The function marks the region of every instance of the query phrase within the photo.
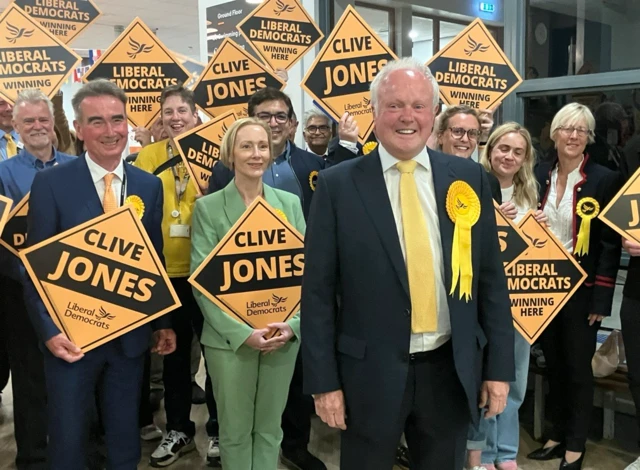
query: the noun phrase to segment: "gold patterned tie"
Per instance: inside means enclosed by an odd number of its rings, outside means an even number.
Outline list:
[[[3,137],[7,142],[6,148],[7,154],[7,158],[10,158],[16,155],[17,155],[18,151],[17,145],[13,139],[12,135],[8,133],[5,133]]]
[[[115,195],[112,186],[112,181],[115,175],[112,173],[107,173],[104,177],[105,190],[103,200],[103,208],[105,213],[112,211],[117,209],[118,207]]]
[[[405,242],[407,268],[412,309],[411,324],[413,333],[435,332],[437,328],[437,303],[435,277],[430,239],[427,223],[420,204],[414,173],[417,165],[416,161],[411,160],[397,163],[397,168],[401,172],[400,189],[400,197],[404,238]]]

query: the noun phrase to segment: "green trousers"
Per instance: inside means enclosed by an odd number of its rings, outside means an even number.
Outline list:
[[[293,373],[299,346],[299,341],[288,343],[279,350],[265,355],[244,345],[236,351],[205,347],[205,354],[218,411],[221,462],[224,470],[276,470],[278,465],[279,448],[282,440],[281,417],[287,401],[289,387]]]

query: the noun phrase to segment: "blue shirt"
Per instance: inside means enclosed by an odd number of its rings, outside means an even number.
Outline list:
[[[25,149],[21,149],[16,156],[7,160],[0,162],[0,194],[8,197],[13,200],[14,205],[21,201],[29,192],[34,179],[37,172],[50,168],[57,164],[63,164],[77,157],[58,152],[54,148],[54,154],[52,159],[45,163],[38,159]],[[3,247],[0,247],[0,274],[8,276],[16,280],[20,281],[20,269],[22,264],[19,259]]]
[[[4,138],[5,132],[0,130],[0,161],[8,160],[7,151],[7,147],[8,141]],[[9,133],[18,147],[18,151],[20,152],[20,138],[18,133],[14,129]]]
[[[285,150],[267,169],[263,175],[263,182],[269,186],[291,193],[297,196],[302,200],[302,189],[295,173],[291,165],[291,146],[288,141]]]

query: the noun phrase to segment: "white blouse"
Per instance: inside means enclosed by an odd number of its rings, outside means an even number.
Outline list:
[[[512,221],[517,225],[531,208],[525,206],[523,207],[519,206],[513,199],[514,191],[514,187],[513,185],[509,187],[501,189],[502,201],[505,202],[513,202],[517,209],[517,213],[516,218]]]

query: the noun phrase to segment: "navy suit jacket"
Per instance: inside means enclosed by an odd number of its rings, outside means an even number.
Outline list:
[[[31,246],[104,214],[102,204],[94,185],[86,160],[86,154],[74,160],[37,174],[32,184],[29,204],[27,242],[27,246]],[[154,247],[163,263],[163,242],[161,228],[163,201],[162,185],[159,178],[125,163],[124,168],[126,176],[126,195],[138,195],[144,202],[146,209],[141,220]],[[43,342],[60,333],[45,307],[31,279],[25,273],[24,289],[28,313],[39,338]],[[116,339],[121,342],[124,354],[129,357],[135,357],[147,350],[150,344],[151,329],[170,328],[169,318],[163,316],[153,322],[144,325]]]
[[[359,434],[374,440],[396,427],[408,374],[411,331],[411,305],[407,272],[378,152],[374,150],[369,155],[348,161],[320,173],[305,236],[305,262],[301,311],[304,391],[310,395],[342,389],[345,395],[349,427]],[[464,389],[472,420],[479,420],[478,395],[482,380],[514,381],[514,331],[504,269],[501,261],[492,196],[485,170],[475,162],[429,150],[439,221],[445,277],[445,287],[449,292],[452,277],[451,260],[454,225],[447,214],[445,205],[448,189],[454,181],[463,180],[471,186],[481,201],[481,216],[472,229],[472,258],[473,270],[472,299],[466,302],[448,294],[455,371]]]

